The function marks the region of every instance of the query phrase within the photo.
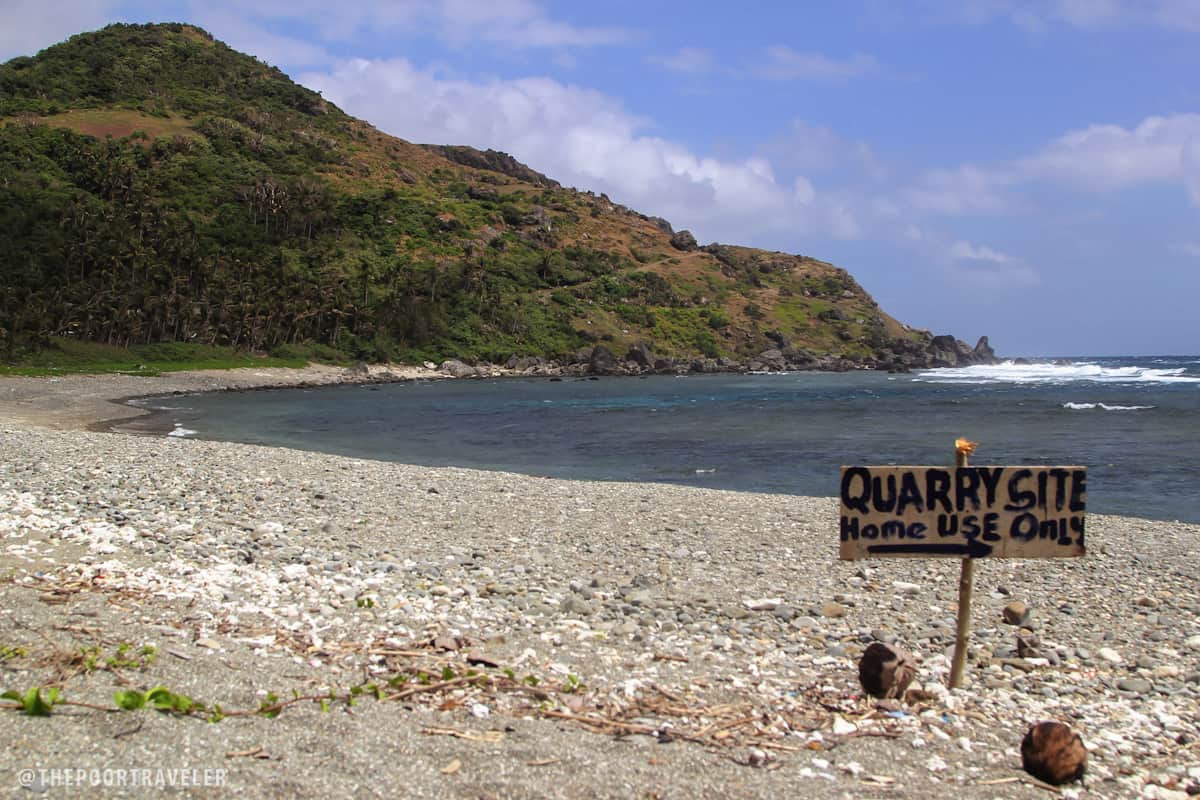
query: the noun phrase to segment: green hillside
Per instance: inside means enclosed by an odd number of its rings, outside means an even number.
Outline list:
[[[381,133],[290,81],[284,74],[186,24],[110,26],[0,66],[0,357],[16,363],[67,338],[121,347],[180,342],[296,357],[316,353],[372,360],[505,360],[514,355],[560,358],[600,342],[619,355],[642,341],[663,357],[751,359],[770,347],[881,365],[927,363],[931,337],[887,317],[846,271],[811,258],[723,245],[697,247],[691,235],[590,193],[568,189],[501,153],[462,147],[416,145]]]

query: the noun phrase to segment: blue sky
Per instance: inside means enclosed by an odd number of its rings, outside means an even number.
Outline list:
[[[568,185],[610,194],[611,199],[693,231],[701,242],[721,241],[813,255],[847,268],[890,313],[917,327],[973,341],[983,333],[1006,356],[1200,353],[1200,327],[1193,312],[1200,286],[1200,0],[937,0],[711,4],[620,0],[591,4],[526,0],[405,0],[335,4],[322,0],[166,2],[0,0],[0,58],[32,53],[69,35],[116,21],[188,21],[279,68],[352,113],[403,139],[501,149]]]

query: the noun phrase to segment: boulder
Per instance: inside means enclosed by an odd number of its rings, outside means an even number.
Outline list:
[[[667,374],[673,373],[677,370],[678,366],[674,360],[669,358],[656,358],[653,363],[653,370],[658,373]]]
[[[539,205],[534,205],[529,213],[524,217],[523,222],[528,225],[534,225],[546,231],[551,231],[553,227],[552,219],[546,209]]]
[[[615,356],[608,347],[601,345],[597,345],[592,351],[591,356],[589,361],[591,372],[597,375],[611,375],[618,374],[620,370],[618,362]]]
[[[439,367],[439,371],[452,377],[457,378],[473,377],[479,374],[477,368],[466,364],[458,359],[451,359],[443,362]]]
[[[545,360],[536,356],[514,356],[508,359],[504,366],[506,369],[523,372],[537,369],[545,366]]]
[[[687,252],[696,250],[699,247],[697,241],[692,233],[687,230],[681,230],[672,235],[670,239],[670,244],[676,249]]]
[[[1059,722],[1047,721],[1038,723],[1031,727],[1024,738],[1021,748],[1023,769],[1034,777],[1053,785],[1061,785],[1081,779],[1086,771],[1087,751],[1079,735],[1067,725]]]
[[[806,350],[789,345],[787,345],[780,350],[787,363],[796,367],[801,367],[810,365],[816,362],[816,358],[813,354]]]
[[[629,349],[625,357],[626,360],[634,362],[644,368],[651,368],[655,363],[655,357],[646,343],[638,343]]]
[[[782,362],[784,359],[784,354],[780,349],[774,348],[770,348],[761,352],[758,357],[759,360],[769,362]]]

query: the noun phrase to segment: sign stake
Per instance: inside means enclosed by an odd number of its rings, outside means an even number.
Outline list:
[[[962,558],[959,585],[955,649],[953,654],[949,684],[950,689],[960,688],[962,681],[968,650],[970,631],[970,616],[974,574],[974,557]],[[965,439],[957,439],[956,444],[956,467],[968,467],[968,456],[974,451],[976,444]]]

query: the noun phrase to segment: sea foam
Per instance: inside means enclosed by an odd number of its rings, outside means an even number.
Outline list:
[[[1090,410],[1098,408],[1107,411],[1133,411],[1154,409],[1157,406],[1149,405],[1139,405],[1133,406],[1111,405],[1103,403],[1087,403],[1067,402],[1062,405],[1063,408],[1073,410]]]
[[[1092,362],[1050,363],[1018,363],[1010,361],[992,365],[975,365],[957,368],[940,368],[920,372],[914,380],[931,383],[986,384],[1004,383],[1023,384],[1088,382],[1117,384],[1142,383],[1200,383],[1200,377],[1185,374],[1186,368],[1154,368],[1138,366],[1126,366],[1108,367]]]

